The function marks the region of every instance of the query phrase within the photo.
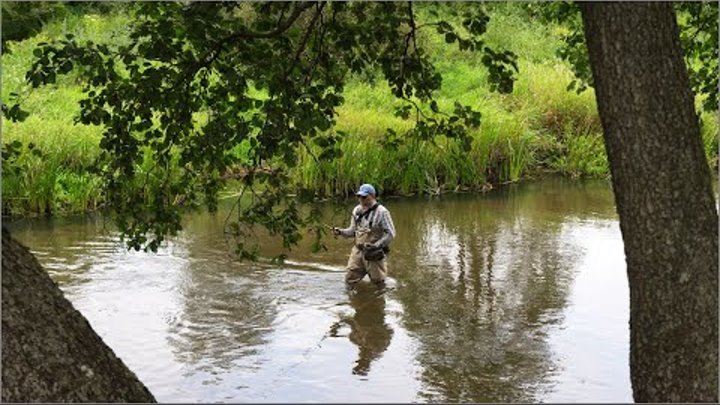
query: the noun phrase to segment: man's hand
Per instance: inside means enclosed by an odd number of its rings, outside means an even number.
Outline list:
[[[369,243],[365,242],[363,248],[364,246],[364,250],[369,250],[378,249],[378,245],[377,247],[374,243]]]
[[[332,232],[334,236],[339,236],[341,234],[340,229],[336,227],[332,227]]]

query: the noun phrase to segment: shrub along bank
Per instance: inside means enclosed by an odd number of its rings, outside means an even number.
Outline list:
[[[520,71],[512,94],[504,95],[490,92],[485,70],[476,56],[446,45],[440,35],[428,30],[422,40],[431,49],[438,69],[443,74],[443,87],[437,99],[441,108],[450,109],[456,100],[473,106],[482,113],[482,124],[472,135],[474,140],[470,151],[464,151],[453,141],[440,136],[434,143],[413,140],[393,148],[383,143],[387,127],[400,134],[413,124],[394,115],[394,107],[398,104],[382,80],[371,74],[353,78],[346,88],[345,103],[339,110],[338,125],[332,130],[342,134],[341,157],[318,162],[309,151],[302,152],[300,163],[292,172],[296,184],[316,189],[325,195],[346,195],[362,182],[373,182],[384,194],[439,193],[467,190],[487,190],[495,185],[552,172],[573,176],[607,177],[608,167],[592,89],[579,94],[566,90],[573,73],[555,54],[564,28],[533,21],[519,3],[497,3],[490,6],[491,19],[486,36],[487,44],[517,52]],[[128,27],[133,18],[129,7],[121,7],[109,13],[93,14],[91,8],[68,12],[46,25],[40,33],[26,40],[11,43],[12,53],[3,55],[3,100],[12,92],[21,94],[24,108],[32,114],[22,123],[3,122],[3,143],[21,142],[24,146],[17,160],[18,171],[4,171],[2,181],[3,214],[70,213],[92,211],[104,205],[100,179],[88,169],[99,154],[100,127],[73,124],[83,89],[75,75],[63,76],[53,85],[31,90],[24,82],[24,74],[30,65],[35,45],[72,33],[80,41],[125,41],[128,37]],[[703,137],[707,155],[713,167],[718,168],[717,116],[703,113]]]

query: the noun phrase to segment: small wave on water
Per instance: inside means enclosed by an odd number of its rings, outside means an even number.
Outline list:
[[[340,272],[345,272],[345,266],[337,266],[314,262],[308,262],[289,260],[285,260],[283,264],[291,267],[314,271]]]

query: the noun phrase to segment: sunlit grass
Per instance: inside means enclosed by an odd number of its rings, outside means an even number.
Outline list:
[[[711,168],[715,172],[717,172],[719,151],[718,136],[720,129],[718,124],[719,118],[717,113],[714,114],[706,112],[701,113],[701,136],[702,136],[705,153]]]
[[[100,191],[100,179],[87,170],[99,153],[99,145],[102,129],[94,126],[75,125],[74,119],[79,111],[78,102],[83,96],[76,74],[59,76],[56,83],[33,90],[24,80],[26,72],[32,62],[33,52],[37,44],[72,33],[79,42],[91,40],[97,42],[126,39],[131,16],[124,12],[105,16],[68,14],[61,19],[49,23],[42,32],[35,36],[18,43],[10,43],[11,52],[2,55],[2,100],[12,100],[10,93],[16,93],[24,109],[31,113],[23,123],[16,123],[3,119],[2,138],[4,143],[19,141],[26,145],[33,144],[41,156],[25,153],[17,159],[21,170],[16,174],[4,170],[2,180],[3,214],[54,213],[75,213],[95,210],[103,203]]]
[[[363,182],[373,182],[384,194],[441,193],[462,190],[485,190],[495,184],[515,181],[542,171],[555,171],[571,176],[607,176],[609,171],[592,88],[580,94],[566,90],[573,76],[567,64],[556,59],[555,50],[560,43],[557,27],[541,25],[526,17],[521,3],[494,3],[485,5],[493,13],[485,37],[486,44],[497,50],[511,50],[518,54],[519,71],[512,95],[504,95],[488,91],[487,72],[477,53],[461,51],[455,45],[450,46],[431,28],[423,30],[419,40],[443,76],[442,88],[433,95],[441,109],[449,113],[456,101],[470,106],[482,113],[481,127],[471,131],[473,142],[469,151],[463,151],[454,140],[439,136],[434,143],[410,139],[395,149],[381,145],[388,128],[402,134],[412,128],[413,122],[394,117],[394,110],[403,103],[394,97],[380,75],[367,74],[351,78],[344,91],[345,104],[338,109],[337,126],[331,130],[346,133],[339,146],[343,156],[327,161],[318,161],[302,148],[299,164],[291,173],[297,185],[313,188],[326,195],[349,195]],[[50,23],[42,33],[19,43],[11,43],[12,53],[3,55],[2,94],[6,101],[11,92],[19,94],[24,108],[32,114],[24,123],[14,123],[3,120],[3,142],[33,143],[43,156],[24,154],[19,161],[23,169],[19,174],[2,173],[3,212],[12,214],[81,212],[95,209],[103,204],[100,179],[87,170],[98,154],[102,128],[73,124],[83,95],[76,75],[59,76],[57,83],[33,90],[24,81],[25,71],[30,67],[34,47],[39,43],[73,33],[79,42],[128,41],[127,33],[132,17],[127,11],[108,15],[68,15],[61,20]],[[718,115],[703,113],[702,137],[706,155],[715,171],[718,163]],[[233,151],[240,157],[247,153],[248,144],[241,144]],[[195,115],[198,128],[208,119],[204,112]],[[147,161],[137,169],[144,173],[151,168]],[[429,17],[418,3],[420,19]]]

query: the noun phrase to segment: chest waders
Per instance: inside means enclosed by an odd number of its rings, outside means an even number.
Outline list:
[[[369,217],[372,212],[376,210],[379,204],[375,204],[364,212],[355,215],[355,239],[353,248],[349,258],[345,279],[348,284],[353,285],[360,281],[366,274],[370,276],[371,281],[379,285],[383,283],[386,277],[386,263],[383,249],[364,249],[364,243],[374,243],[382,237],[383,229],[373,229],[371,220],[365,225],[361,225],[362,220]],[[380,254],[372,257],[372,252]]]
[[[378,202],[365,211],[360,213],[355,216],[356,231],[355,232],[355,245],[357,249],[363,252],[363,256],[365,260],[374,261],[378,261],[383,259],[386,252],[383,248],[371,249],[365,249],[365,243],[373,243],[377,241],[382,237],[383,231],[380,229],[373,229],[373,220],[370,220],[366,226],[360,225],[363,218],[368,218],[379,206]]]

